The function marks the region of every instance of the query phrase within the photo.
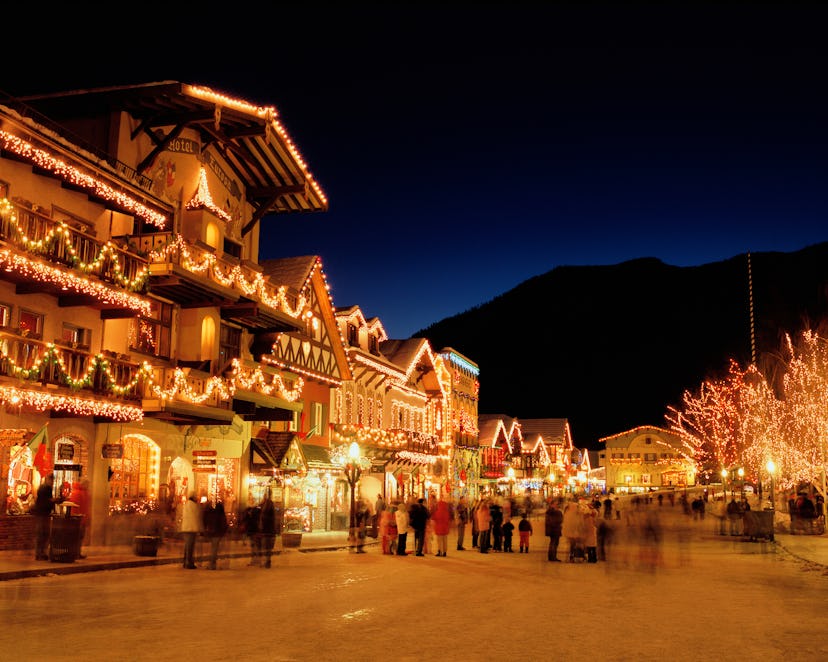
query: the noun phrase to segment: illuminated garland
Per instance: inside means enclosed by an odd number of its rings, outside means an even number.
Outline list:
[[[225,274],[215,255],[207,250],[197,255],[195,249],[187,244],[181,235],[177,235],[170,243],[150,253],[149,258],[151,263],[167,263],[173,254],[178,253],[181,266],[192,273],[209,276],[224,286],[238,289],[247,296],[256,295],[264,304],[281,311],[294,318],[299,318],[307,307],[307,301],[303,295],[298,296],[296,308],[291,308],[287,296],[287,285],[280,286],[273,295],[269,292],[274,289],[263,274],[257,272],[251,281],[245,276],[245,269],[240,265],[235,265]]]
[[[0,253],[0,268],[4,268],[8,272],[14,271],[24,275],[32,280],[60,285],[63,290],[71,290],[81,294],[90,296],[103,303],[131,309],[144,316],[151,316],[151,307],[149,302],[130,293],[117,291],[101,283],[93,282],[85,278],[75,276],[53,267],[30,260],[24,256],[18,255],[7,249],[2,249]]]
[[[205,208],[221,219],[227,222],[231,221],[231,215],[221,209],[214,203],[209,190],[206,174],[206,169],[202,166],[200,170],[198,187],[193,197],[186,205],[186,209],[193,210]]]
[[[88,263],[81,261],[72,242],[73,231],[65,222],[60,222],[47,233],[42,239],[34,240],[25,235],[18,223],[18,217],[10,201],[3,197],[0,201],[0,217],[7,219],[17,237],[9,237],[11,241],[34,253],[47,256],[56,244],[62,243],[71,262],[73,267],[87,274],[93,273],[101,270],[103,265],[108,258],[111,263],[113,270],[113,277],[116,282],[127,289],[134,292],[143,291],[149,275],[149,268],[145,265],[135,278],[131,280],[124,276],[118,249],[108,241],[102,246],[93,261]]]
[[[78,397],[0,386],[0,406],[24,407],[40,411],[50,411],[65,412],[78,416],[100,416],[123,422],[138,421],[143,420],[143,411],[141,407],[97,400],[89,400]]]
[[[204,392],[199,394],[196,390],[192,388],[187,380],[187,375],[182,368],[176,368],[173,372],[173,376],[166,389],[153,383],[150,387],[151,392],[158,398],[165,401],[176,396],[195,404],[201,404],[216,394],[220,400],[227,401],[233,396],[233,388],[227,384],[221,377],[212,377],[205,382]]]
[[[269,383],[267,377],[258,365],[255,370],[250,370],[241,366],[239,359],[232,359],[232,375],[234,382],[232,387],[233,391],[240,386],[246,390],[256,390],[269,396],[275,394],[289,402],[295,402],[300,398],[303,390],[304,381],[301,377],[297,378],[295,387],[288,389],[285,385],[281,375],[271,375]]]
[[[91,360],[84,376],[78,380],[71,377],[65,363],[63,355],[53,343],[48,343],[44,352],[33,364],[31,368],[25,368],[18,366],[15,360],[8,355],[4,348],[1,355],[9,364],[9,372],[14,376],[26,380],[39,380],[42,366],[56,364],[59,368],[61,380],[72,388],[77,389],[93,386],[95,372],[100,370],[106,378],[111,392],[117,395],[122,395],[134,389],[142,379],[146,379],[151,373],[151,367],[145,363],[139,369],[133,378],[127,384],[119,385],[111,372],[109,360],[102,355],[96,355]]]
[[[30,161],[39,168],[55,174],[65,181],[85,189],[99,198],[115,202],[120,206],[158,228],[163,229],[167,222],[167,217],[163,214],[152,210],[132,197],[116,190],[108,184],[53,156],[44,150],[35,147],[31,144],[3,130],[0,130],[0,147]]]

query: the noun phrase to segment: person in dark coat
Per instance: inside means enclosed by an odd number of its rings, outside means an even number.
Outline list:
[[[276,510],[269,492],[267,492],[260,506],[260,514],[259,527],[261,538],[261,545],[265,568],[271,568],[271,558],[275,544],[276,535],[278,531],[277,524]]]
[[[529,544],[533,531],[533,527],[530,520],[529,521],[527,512],[524,512],[518,525],[520,553],[529,553]]]
[[[61,500],[53,496],[53,488],[54,482],[53,475],[50,473],[45,475],[37,490],[35,502],[30,512],[35,518],[35,560],[48,560],[48,545],[49,541],[51,517],[54,510],[54,505]]]
[[[492,549],[495,551],[503,551],[503,532],[502,528],[504,516],[503,510],[500,504],[496,502],[492,502],[489,507],[491,522],[491,529]]]
[[[561,562],[557,556],[559,541],[562,534],[563,514],[558,507],[555,499],[550,499],[545,516],[545,535],[549,537],[548,556],[548,561]]]
[[[214,507],[209,502],[203,512],[204,532],[210,543],[210,554],[208,568],[212,570],[217,570],[217,563],[219,547],[221,541],[227,533],[228,525],[223,503],[219,500]]]
[[[423,556],[423,550],[425,539],[426,528],[429,515],[427,507],[425,505],[425,499],[420,498],[412,504],[409,513],[410,523],[415,535],[415,544],[416,556]]]
[[[251,502],[242,515],[242,528],[243,534],[249,541],[251,548],[251,559],[248,565],[252,566],[261,564],[261,537],[259,529],[260,516],[261,510],[259,506]]]

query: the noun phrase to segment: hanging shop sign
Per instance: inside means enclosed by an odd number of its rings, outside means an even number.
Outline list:
[[[105,443],[102,447],[102,451],[101,455],[102,459],[121,459],[123,456],[123,444],[117,443]]]
[[[192,452],[193,458],[192,460],[193,472],[215,472],[217,464],[217,450],[193,450]]]

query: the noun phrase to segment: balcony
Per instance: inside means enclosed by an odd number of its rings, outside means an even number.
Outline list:
[[[232,408],[241,417],[246,420],[267,421],[290,421],[294,412],[301,412],[303,404],[299,401],[304,383],[300,377],[294,383],[285,383],[281,371],[267,366],[234,359],[230,376],[234,385]]]
[[[151,379],[145,382],[143,394],[142,408],[146,417],[162,420],[178,425],[230,425],[236,414],[230,407],[232,396],[228,383],[225,378],[190,368],[158,366],[152,366],[151,371]]]
[[[88,397],[92,395],[99,400],[104,399],[118,402],[134,404],[140,401],[144,378],[140,365],[132,362],[126,357],[104,354],[93,354],[82,349],[45,342],[4,330],[0,334],[0,379],[8,384],[11,379],[16,387],[23,384],[32,388],[47,390],[55,395],[69,394]]]
[[[7,250],[0,250],[0,279],[15,283],[17,294],[46,293],[58,297],[60,307],[86,306],[101,310],[101,318],[131,317],[143,311],[144,303],[140,296],[147,288],[148,265],[146,260],[110,242],[100,242],[88,231],[51,218],[36,209],[4,199],[0,201],[0,247]],[[99,281],[99,287],[91,277]]]
[[[152,292],[179,304],[184,308],[219,307],[222,319],[234,322],[255,333],[300,330],[304,328],[301,318],[305,303],[295,294],[288,292],[286,287],[273,285],[261,272],[234,258],[219,258],[210,246],[190,244],[180,236],[168,232],[136,237],[140,251],[149,253],[150,288]]]

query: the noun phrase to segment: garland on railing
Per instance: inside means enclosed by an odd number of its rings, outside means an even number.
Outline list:
[[[173,253],[178,253],[181,266],[192,273],[210,275],[222,285],[238,289],[247,296],[255,295],[265,304],[283,312],[294,318],[299,318],[307,307],[306,295],[298,295],[297,305],[294,309],[289,304],[287,294],[287,286],[281,285],[273,296],[267,291],[273,288],[262,273],[257,272],[252,280],[248,279],[241,265],[234,265],[226,276],[222,270],[217,258],[213,253],[203,252],[199,257],[180,235],[176,235],[174,239],[164,246],[152,251],[148,257],[153,264],[167,262]]]
[[[124,274],[122,265],[119,259],[120,254],[117,248],[109,241],[102,245],[95,258],[89,263],[81,261],[72,243],[72,229],[64,222],[58,222],[42,239],[34,240],[29,238],[19,226],[18,217],[11,202],[6,198],[1,198],[0,203],[0,218],[7,219],[17,236],[11,240],[18,243],[31,252],[46,256],[61,240],[73,267],[87,274],[93,273],[101,269],[102,265],[107,258],[111,261],[113,269],[113,278],[116,283],[133,292],[141,292],[145,290],[149,275],[149,268],[146,264],[133,279],[127,278]]]

